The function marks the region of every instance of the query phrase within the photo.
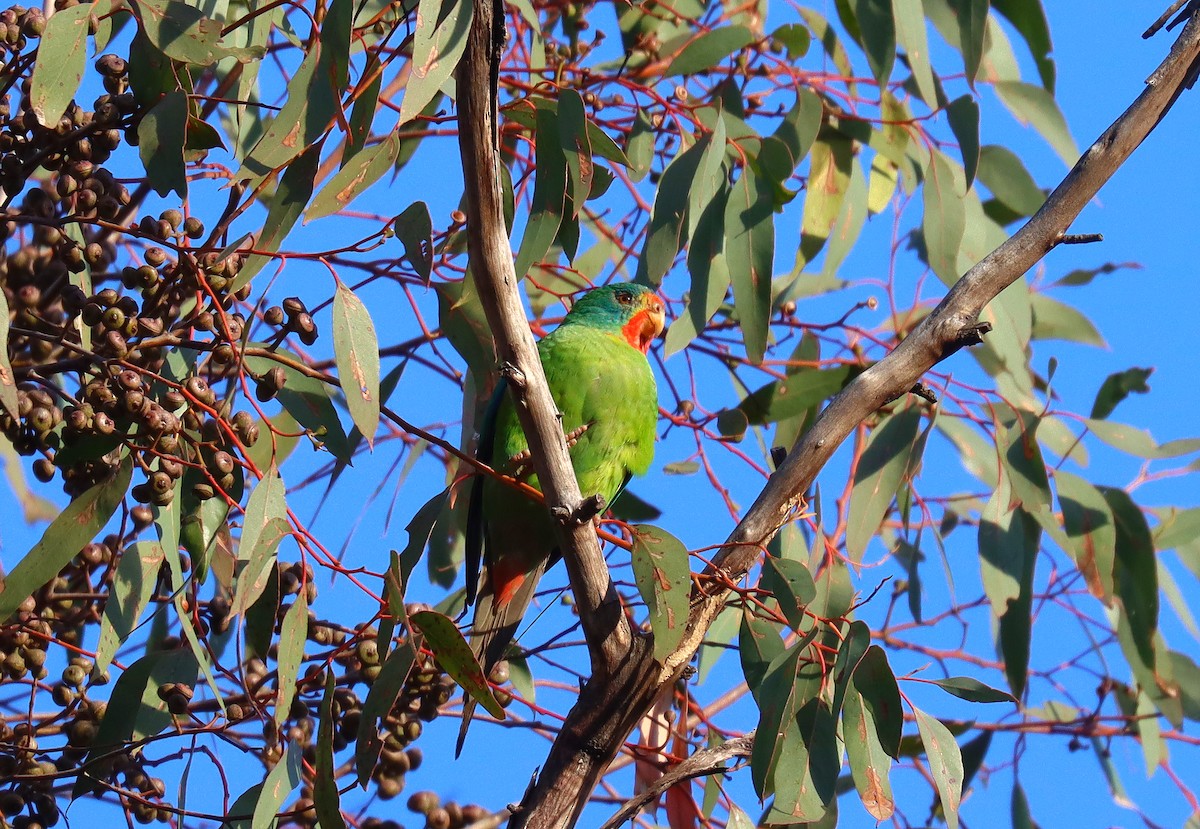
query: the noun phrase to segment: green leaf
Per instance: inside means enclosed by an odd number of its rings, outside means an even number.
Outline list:
[[[830,234],[829,245],[822,267],[822,275],[828,278],[835,277],[840,267],[853,248],[858,239],[868,214],[868,191],[866,178],[862,169],[860,159],[856,156],[853,160],[847,188],[837,218]]]
[[[804,611],[816,596],[816,587],[810,572],[805,564],[796,560],[767,556],[763,566],[761,586],[772,593],[793,630],[801,631],[806,627]]]
[[[87,49],[88,21],[95,8],[90,2],[59,10],[48,17],[45,29],[39,42],[34,66],[30,81],[29,97],[31,108],[39,123],[50,128],[55,128],[79,89],[84,74]]]
[[[431,650],[446,673],[492,716],[500,720],[505,719],[504,709],[499,705],[483,671],[470,647],[452,620],[430,609],[412,614],[410,618],[424,636],[427,647]]]
[[[121,503],[129,487],[132,475],[133,462],[127,456],[111,478],[95,485],[71,501],[46,530],[41,538],[7,575],[0,590],[0,622],[7,620],[28,597],[53,578],[102,530]]]
[[[313,41],[301,64],[288,82],[284,105],[266,127],[261,137],[243,161],[242,168],[234,175],[239,179],[261,179],[294,159],[324,135],[336,113],[339,101],[335,100],[329,81],[331,77],[331,59],[325,55],[321,41]]]
[[[298,422],[308,430],[313,438],[323,444],[334,457],[347,463],[352,461],[348,438],[330,398],[328,385],[318,379],[307,375],[287,364],[282,364],[270,358],[256,355],[245,355],[244,360],[246,368],[255,375],[263,375],[277,365],[282,365],[287,376],[285,386],[277,395],[278,401]]]
[[[138,126],[139,153],[147,173],[148,181],[160,196],[165,196],[174,191],[183,199],[187,198],[187,181],[184,157],[185,131],[187,120],[188,98],[183,92],[175,91],[164,96],[142,119]]]
[[[432,220],[427,204],[422,201],[416,201],[395,218],[393,225],[397,235],[405,248],[405,257],[420,277],[427,281],[431,278],[433,257]]]
[[[914,707],[913,709],[926,756],[940,799],[942,809],[949,829],[958,829],[958,811],[962,792],[964,777],[963,761],[959,747],[950,731],[939,721]]]
[[[289,795],[300,785],[302,778],[304,748],[301,742],[293,740],[288,743],[285,755],[276,764],[267,775],[254,807],[251,829],[267,829],[275,825],[278,814]]]
[[[626,142],[626,154],[629,160],[628,175],[632,182],[639,182],[648,174],[653,163],[655,152],[655,132],[648,115],[644,109],[638,108]]]
[[[199,668],[193,653],[188,647],[168,651],[152,651],[129,665],[116,679],[88,757],[98,757],[115,750],[126,750],[128,744],[159,733],[172,723],[172,716],[167,709],[167,704],[158,694],[159,687],[168,683],[181,683],[194,686]],[[71,797],[76,798],[97,788],[99,782],[87,771],[82,771],[77,779]]]
[[[864,698],[855,688],[851,686],[846,695],[842,711],[843,734],[851,775],[864,807],[878,821],[886,821],[894,814],[895,806],[889,779],[891,759],[882,747],[874,717]]]
[[[1151,460],[1173,458],[1200,451],[1200,439],[1181,439],[1158,445],[1147,431],[1125,424],[1107,420],[1084,419],[1085,424],[1097,437],[1110,446],[1132,455]]]
[[[365,146],[370,135],[381,89],[383,73],[380,69],[379,59],[373,56],[368,59],[363,76],[374,76],[367,86],[355,99],[348,122],[348,128],[340,166],[344,168]]]
[[[978,177],[997,199],[1020,216],[1032,216],[1045,202],[1045,194],[1030,175],[1021,159],[1008,148],[998,145],[985,145],[980,149]]]
[[[1013,492],[1006,482],[994,492],[981,513],[978,535],[981,571],[984,588],[995,618],[1003,616],[1009,605],[1019,597],[1021,592],[1021,581],[1027,558],[1036,554],[1036,548],[1031,546],[1023,513],[1013,507]]]
[[[1031,308],[1033,316],[1032,338],[1042,340],[1055,339],[1082,343],[1103,348],[1108,346],[1103,337],[1090,319],[1077,309],[1039,292],[1031,294]]]
[[[688,205],[688,197],[705,148],[705,142],[697,142],[679,153],[664,170],[657,189],[642,253],[638,261],[637,280],[652,286],[659,284],[686,240],[683,234],[685,213]]]
[[[870,539],[876,534],[904,480],[906,470],[916,467],[912,455],[921,424],[921,411],[918,406],[909,405],[881,421],[870,434],[856,468],[849,506],[846,535],[846,550],[853,560],[860,561]]]
[[[320,707],[313,781],[313,799],[318,825],[324,829],[345,829],[346,825],[340,810],[340,796],[337,781],[333,747],[335,728],[333,705],[336,681],[333,671],[325,671],[326,683]]]
[[[559,139],[569,175],[572,214],[577,216],[584,203],[590,196],[594,175],[592,152],[587,129],[588,121],[582,97],[574,89],[568,88],[560,92],[558,104],[558,123]]]
[[[740,626],[738,651],[744,676],[754,698],[762,705],[760,694],[763,681],[771,664],[785,651],[786,647],[777,627],[773,624],[748,612],[743,612]]]
[[[410,639],[407,645],[395,648],[383,663],[379,674],[371,687],[363,704],[355,744],[355,758],[357,778],[360,785],[365,789],[368,785],[382,746],[382,741],[379,736],[379,722],[391,709],[400,693],[415,662],[420,643]]]
[[[1044,8],[1041,0],[992,0],[992,7],[1009,20],[1017,31],[1021,34],[1029,48],[1039,72],[1044,88],[1051,94],[1055,92],[1056,71],[1054,62],[1051,57],[1052,43]]]
[[[465,49],[475,4],[466,0],[420,0],[417,10],[416,30],[413,36],[413,53],[410,78],[401,105],[399,120],[403,124],[418,115],[440,90],[442,86],[453,74]]]
[[[352,420],[372,448],[380,414],[380,359],[378,342],[375,329],[365,304],[345,285],[339,280],[333,302],[333,330],[335,359]]]
[[[774,202],[766,183],[756,175],[750,167],[746,167],[730,193],[725,212],[726,260],[730,272],[735,304],[748,359],[754,364],[761,363],[765,353],[769,331],[774,252]]]
[[[892,0],[897,39],[904,50],[918,93],[928,107],[932,109],[938,107],[938,95],[939,87],[932,70],[930,62],[924,10],[920,0]]]
[[[759,425],[786,420],[804,412],[840,391],[851,378],[851,367],[845,366],[831,369],[808,368],[799,370],[785,380],[774,381],[755,391],[739,404],[752,425]]]
[[[8,303],[4,292],[0,291],[0,406],[14,422],[20,420],[18,397],[15,378],[9,357],[8,344],[11,321]],[[20,470],[20,462],[5,456],[4,464],[11,477],[13,469]],[[0,443],[7,448],[11,445],[5,440]],[[14,487],[14,492],[24,488]]]
[[[976,703],[994,703],[1009,702],[1018,705],[1018,700],[1011,694],[991,687],[971,677],[960,676],[931,681],[954,696]]]
[[[854,0],[855,15],[861,31],[863,47],[873,74],[881,89],[886,87],[891,75],[895,59],[897,35],[891,0]]]
[[[809,153],[819,133],[823,115],[823,102],[817,94],[807,87],[803,87],[797,91],[795,103],[773,133],[762,140],[757,159],[759,173],[782,186],[793,174],[796,168]]]
[[[970,189],[973,183],[979,166],[981,150],[979,129],[980,119],[979,105],[969,93],[956,99],[947,106],[946,110],[949,124],[959,144],[965,172],[966,190]]]
[[[801,241],[793,269],[793,274],[799,274],[816,256],[824,246],[841,212],[842,203],[849,185],[855,149],[852,141],[836,133],[828,132],[817,137],[810,150],[810,166],[801,224]]]
[[[923,192],[924,212],[922,225],[929,265],[942,281],[949,285],[957,281],[959,274],[957,262],[959,249],[962,242],[966,224],[965,208],[956,178],[954,166],[943,153],[935,148],[931,153],[930,163],[926,169]]]
[[[544,104],[542,99],[536,99],[536,112],[534,192],[530,209],[530,215],[516,257],[515,267],[518,278],[524,278],[533,265],[543,260],[553,244],[563,221],[568,175],[567,163],[560,140],[556,112]]]
[[[271,571],[275,566],[275,555],[280,542],[291,530],[287,519],[286,490],[276,467],[272,464],[252,491],[246,507],[241,538],[238,549],[238,559],[246,563],[238,575],[232,606],[233,614],[244,613],[257,599],[265,588]]]
[[[1050,506],[1051,496],[1046,466],[1037,437],[1037,429],[1041,419],[1039,414],[1019,409],[1012,409],[1002,413],[999,432],[997,441],[1002,452],[1001,458],[1008,473],[1013,494],[1030,513],[1035,513]]]
[[[718,431],[722,437],[733,442],[740,442],[744,438],[749,425],[747,416],[740,408],[722,410],[717,416],[716,423]]]
[[[249,283],[270,259],[266,254],[277,252],[287,236],[307,207],[315,186],[315,178],[320,164],[320,148],[315,146],[306,150],[287,165],[269,202],[267,215],[261,232],[253,247],[260,252],[249,255],[232,283],[235,290]]]
[[[1109,604],[1113,593],[1113,574],[1116,551],[1116,533],[1112,512],[1102,493],[1087,480],[1059,469],[1055,474],[1055,483],[1070,555],[1085,578],[1089,591],[1097,598]]]
[[[289,716],[291,705],[296,693],[296,684],[304,654],[304,648],[308,631],[308,609],[306,595],[302,589],[296,596],[295,600],[287,610],[281,623],[277,659],[277,690],[274,716],[276,725],[280,727]]]
[[[795,23],[786,23],[775,29],[771,35],[771,40],[778,40],[786,50],[788,58],[794,61],[803,57],[807,54],[811,41],[811,35],[805,26]]]
[[[688,616],[691,583],[688,550],[680,541],[660,528],[645,523],[631,527],[633,536],[632,561],[635,580],[640,594],[646,603],[654,639],[654,658],[661,660],[671,653],[682,639]]]
[[[1041,87],[1014,81],[1002,81],[994,84],[994,88],[1001,101],[1019,122],[1032,125],[1052,147],[1066,165],[1072,165],[1078,158],[1079,152],[1060,109],[1051,94]]]
[[[673,59],[665,72],[665,76],[695,74],[713,68],[728,56],[746,47],[755,41],[755,36],[746,26],[735,25],[721,27],[700,34],[685,44],[678,54]]]
[[[400,150],[400,142],[397,131],[393,131],[382,141],[362,151],[336,173],[313,199],[305,217],[305,223],[333,214],[345,208],[358,196],[377,181],[392,168]]]
[[[968,83],[973,87],[984,54],[989,4],[988,0],[950,0],[957,16],[961,49]]]
[[[1100,491],[1112,512],[1116,534],[1114,577],[1115,592],[1119,598],[1138,652],[1146,665],[1153,668],[1155,664],[1154,638],[1158,627],[1159,599],[1156,560],[1153,541],[1145,515],[1125,490],[1100,486]]]
[[[871,645],[858,663],[851,680],[851,691],[861,696],[861,702],[874,723],[879,744],[884,753],[894,758],[898,758],[903,727],[903,713],[898,685],[883,650],[877,645]]]
[[[165,552],[161,544],[143,541],[129,546],[122,553],[113,578],[109,599],[106,603],[97,646],[95,668],[102,673],[109,665],[119,646],[126,641],[136,627],[141,616],[148,606],[157,583],[160,569],[165,561]]]
[[[1153,372],[1153,368],[1135,368],[1108,375],[1097,393],[1090,415],[1094,419],[1106,419],[1115,409],[1117,405],[1133,393],[1146,394],[1151,391],[1147,381]]]
[[[182,62],[200,66],[208,66],[227,54],[228,50],[220,45],[222,27],[219,22],[206,16],[198,9],[186,3],[175,0],[134,0],[142,30],[150,41],[167,56]]]

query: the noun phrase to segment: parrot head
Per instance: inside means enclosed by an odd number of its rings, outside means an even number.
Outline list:
[[[618,331],[629,344],[644,354],[648,352],[651,343],[663,330],[665,323],[665,310],[662,300],[648,287],[631,283],[615,283],[589,291],[573,305],[563,324],[580,325]]]

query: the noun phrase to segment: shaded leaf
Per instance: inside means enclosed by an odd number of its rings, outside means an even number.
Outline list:
[[[981,155],[979,128],[980,118],[979,105],[970,94],[957,98],[948,105],[946,110],[949,124],[959,144],[965,173],[966,189],[970,190],[976,175]]]
[[[334,457],[347,463],[352,461],[348,438],[330,398],[328,386],[320,380],[303,373],[290,365],[281,363],[266,357],[248,354],[244,358],[245,367],[255,375],[263,375],[278,365],[282,365],[286,375],[285,387],[279,391],[277,398],[280,403],[314,438],[325,446]]]
[[[335,730],[333,703],[336,686],[336,680],[333,671],[327,671],[325,688],[319,711],[319,722],[316,743],[313,782],[313,801],[318,824],[323,829],[345,829],[346,825],[340,810],[340,795],[337,782],[333,745]]]
[[[861,33],[863,47],[873,74],[881,89],[886,87],[891,75],[895,58],[897,33],[891,0],[854,0],[854,11]]]
[[[772,382],[758,389],[741,402],[739,406],[746,414],[750,424],[757,425],[781,421],[802,413],[840,391],[850,379],[852,370],[849,366],[830,369],[806,368],[798,371],[784,380]]]
[[[903,713],[898,685],[882,648],[876,645],[871,645],[858,663],[851,680],[853,692],[861,695],[861,702],[875,724],[879,745],[886,754],[894,758],[898,758],[903,727]]]
[[[1019,216],[1032,216],[1045,202],[1045,194],[1038,186],[1020,158],[1008,148],[998,145],[984,145],[979,152],[978,177],[995,197]]]
[[[783,639],[775,625],[748,612],[743,612],[740,626],[738,651],[744,676],[752,694],[758,701],[763,680],[770,666],[786,649]]]
[[[804,619],[804,609],[816,598],[816,587],[810,572],[805,564],[796,560],[768,556],[764,561],[761,586],[772,593],[793,630],[801,631],[805,628]]]
[[[41,538],[6,576],[0,591],[0,623],[8,619],[28,597],[53,578],[102,530],[121,503],[129,487],[132,475],[133,462],[127,456],[110,479],[100,482],[72,500],[47,528]]]
[[[19,405],[19,398],[16,387],[16,382],[9,356],[8,343],[11,320],[9,306],[4,292],[0,290],[0,406],[14,422],[20,420]],[[20,470],[20,463],[14,459],[5,457],[5,467],[12,477],[12,469]],[[2,442],[6,450],[11,446],[7,440]],[[14,491],[26,488],[13,486]]]
[[[1113,578],[1115,593],[1120,599],[1134,642],[1143,662],[1152,669],[1155,665],[1154,637],[1158,627],[1159,599],[1156,560],[1153,541],[1145,515],[1125,490],[1109,487],[1098,487],[1112,512],[1116,534],[1116,553]]]
[[[105,605],[96,652],[95,671],[102,672],[108,667],[118,647],[128,639],[148,605],[158,581],[160,569],[166,559],[162,545],[154,542],[141,541],[129,546],[122,553],[114,575],[109,598]]]
[[[992,0],[992,7],[1011,22],[1014,27],[1023,37],[1031,53],[1038,70],[1044,88],[1051,94],[1055,92],[1056,71],[1054,62],[1051,56],[1052,46],[1049,28],[1042,2],[1038,0]]]
[[[1104,348],[1108,345],[1092,321],[1077,309],[1039,292],[1031,295],[1031,308],[1033,315],[1032,338],[1041,340],[1054,339],[1076,342]]]
[[[846,550],[855,561],[860,561],[868,543],[878,530],[888,511],[904,479],[906,470],[916,467],[911,457],[920,428],[921,412],[919,407],[910,405],[883,419],[871,433],[856,466],[847,522]]]
[[[320,164],[320,148],[315,146],[306,150],[286,166],[268,206],[268,212],[261,231],[254,245],[254,250],[261,252],[248,255],[232,284],[234,290],[245,286],[271,258],[264,254],[276,252],[307,207],[315,187],[315,178]]]
[[[536,263],[542,261],[553,244],[563,220],[567,186],[568,170],[559,135],[556,112],[545,105],[542,99],[536,99],[535,166],[534,192],[526,227],[516,257],[516,275],[522,279]]]
[[[1153,368],[1135,368],[1108,375],[1097,393],[1090,415],[1094,419],[1105,419],[1113,412],[1117,405],[1132,393],[1145,394],[1151,392],[1147,381],[1153,372]]]
[[[682,639],[688,616],[691,583],[688,550],[680,541],[660,528],[645,524],[632,526],[633,545],[631,554],[635,580],[640,594],[646,603],[654,639],[654,657],[661,660],[671,653]]]
[[[895,808],[889,777],[891,759],[881,745],[874,716],[857,689],[852,686],[848,691],[842,708],[843,734],[851,775],[864,807],[878,821],[888,820],[894,812]]]
[[[1113,593],[1113,574],[1116,551],[1116,532],[1111,510],[1102,493],[1087,480],[1068,472],[1059,469],[1055,474],[1055,484],[1070,554],[1085,577],[1089,592],[1108,604]]]
[[[566,163],[571,187],[570,194],[573,215],[577,215],[585,202],[590,196],[595,173],[587,127],[588,121],[582,98],[576,90],[568,88],[560,92],[558,104],[558,128],[561,147]]]
[[[431,277],[433,260],[432,221],[428,206],[422,201],[416,201],[396,217],[393,224],[397,235],[404,247],[406,258],[419,276],[426,280]]]
[[[638,263],[637,280],[653,286],[659,284],[686,240],[683,235],[685,214],[692,185],[706,146],[706,142],[699,142],[680,152],[665,169],[659,182],[641,256]]]
[[[410,639],[406,646],[395,648],[383,663],[379,674],[372,685],[363,704],[355,744],[355,762],[358,783],[365,789],[368,785],[382,746],[382,741],[379,736],[379,722],[392,708],[416,660],[416,654],[420,647],[419,642]]]
[[[142,30],[152,44],[168,56],[181,62],[204,66],[210,65],[226,54],[228,50],[219,45],[222,27],[220,23],[206,16],[198,9],[186,3],[175,0],[134,0]]]
[[[800,273],[816,256],[824,246],[839,216],[846,191],[849,185],[854,153],[854,142],[840,135],[831,132],[818,136],[810,151],[810,168],[801,223],[801,241],[793,270],[794,275]]]
[[[989,703],[1010,702],[1017,705],[1018,701],[1012,694],[991,687],[973,678],[963,676],[936,680],[932,682],[953,695],[972,702],[983,703]]]
[[[989,0],[951,0],[951,4],[957,15],[961,48],[968,82],[973,86],[985,51],[985,39],[989,6]]]
[[[805,26],[795,23],[788,23],[780,26],[772,32],[771,38],[780,42],[786,50],[788,58],[794,61],[803,57],[807,54],[811,41],[811,35]]]

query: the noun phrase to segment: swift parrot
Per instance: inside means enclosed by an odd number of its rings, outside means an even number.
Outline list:
[[[656,384],[646,356],[652,340],[663,331],[665,316],[663,303],[648,287],[620,282],[589,291],[574,304],[560,326],[538,343],[539,356],[568,441],[573,466],[583,497],[599,494],[609,506],[633,475],[644,475],[652,462],[658,408]],[[466,531],[467,601],[477,604],[469,643],[487,675],[501,661],[533,596],[541,575],[559,557],[553,524],[546,507],[493,477],[476,476],[472,482]],[[482,421],[477,457],[499,472],[540,488],[528,456],[528,446],[505,382],[501,382]],[[459,740],[460,751],[475,703],[469,696],[465,699]]]

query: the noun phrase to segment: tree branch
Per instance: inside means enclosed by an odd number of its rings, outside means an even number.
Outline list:
[[[503,217],[498,138],[496,73],[504,36],[503,2],[476,4],[465,52],[456,72],[459,118],[459,135],[468,218],[467,232],[470,270],[497,344],[497,349],[548,508],[562,519],[554,521],[591,656],[593,675],[603,675],[626,655],[633,635],[608,572],[592,522],[575,520],[584,501],[574,474],[556,406],[550,394],[518,290],[512,251]]]
[[[1076,216],[1162,119],[1193,78],[1200,52],[1200,21],[1195,13],[1159,69],[1146,81],[1147,88],[1082,157],[1026,225],[964,275],[929,316],[885,358],[861,374],[834,399],[792,449],[712,563],[709,572],[722,571],[725,583],[737,583],[751,568],[770,539],[796,515],[816,475],[847,436],[880,406],[913,388],[927,371],[968,343],[979,342],[988,329],[977,321],[984,307],[1060,242]],[[627,657],[605,681],[594,676],[582,687],[579,700],[569,714],[533,790],[528,793],[510,826],[563,829],[574,825],[600,776],[630,731],[666,685],[678,680],[729,597],[724,590],[713,593],[694,592],[687,633],[678,649],[659,665],[643,637],[635,637]]]

